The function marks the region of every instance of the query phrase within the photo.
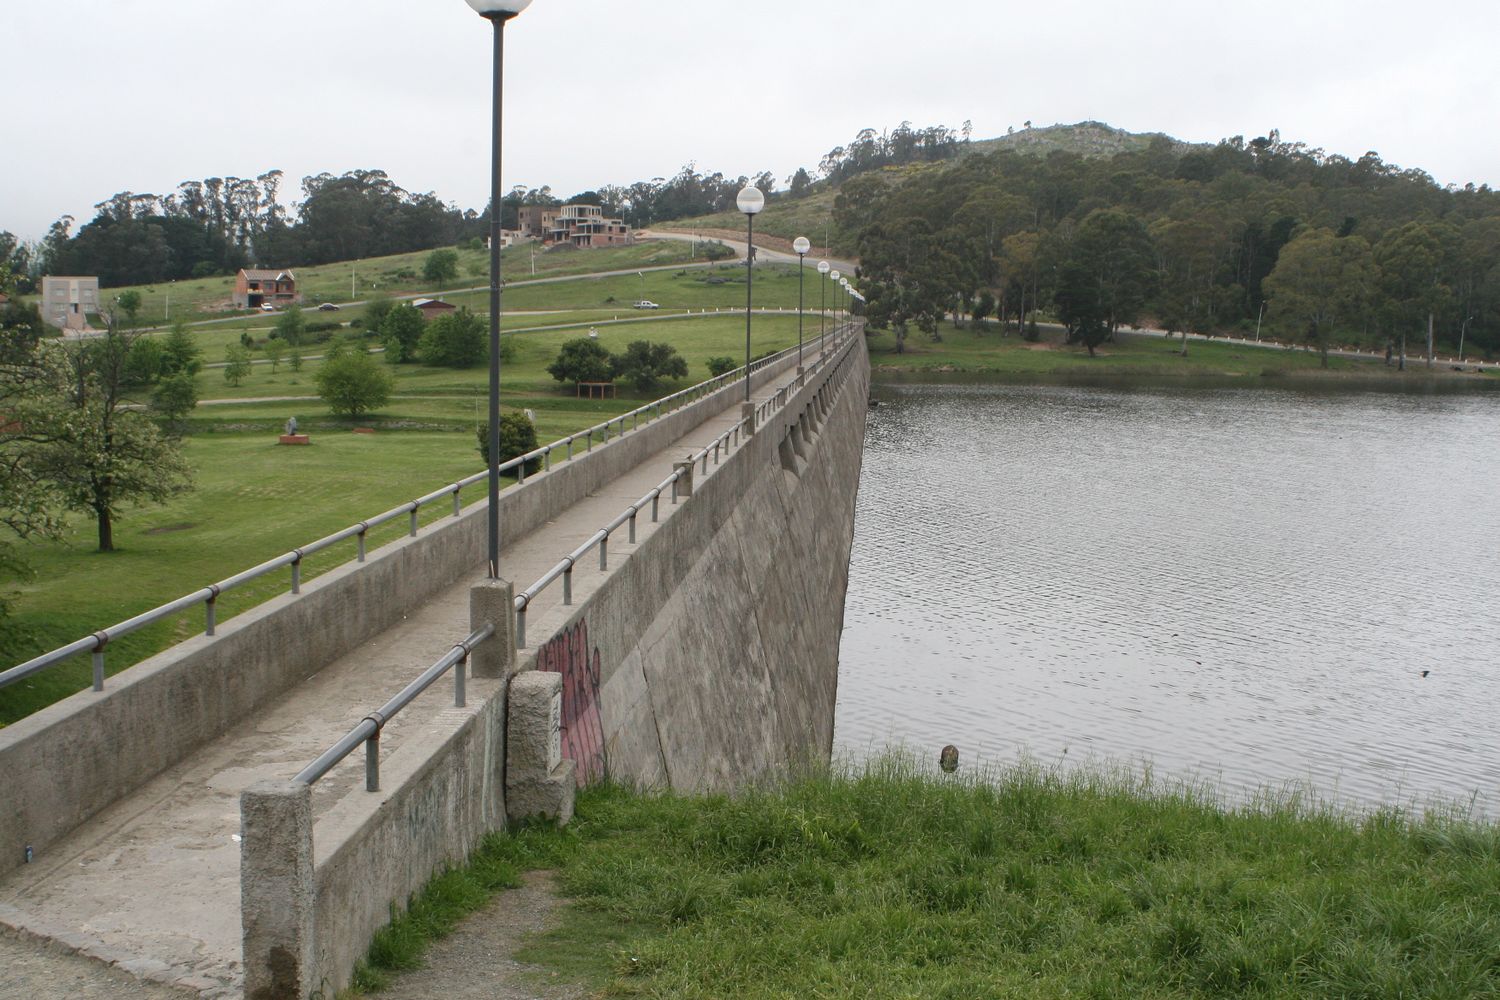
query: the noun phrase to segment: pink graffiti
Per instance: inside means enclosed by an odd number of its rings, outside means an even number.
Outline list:
[[[579,785],[585,785],[604,778],[607,773],[604,739],[599,704],[601,673],[599,649],[594,648],[590,652],[587,623],[581,622],[572,629],[562,632],[540,649],[537,658],[537,670],[561,673],[563,680],[562,722],[562,755],[576,762]]]

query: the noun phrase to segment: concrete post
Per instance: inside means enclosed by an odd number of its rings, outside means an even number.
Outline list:
[[[681,473],[678,480],[678,494],[683,497],[689,497],[693,495],[694,489],[694,476],[695,462],[691,458],[674,463],[674,471]]]
[[[748,436],[753,436],[757,430],[756,423],[756,409],[753,403],[748,401],[741,404],[741,413],[744,424],[744,433]]]
[[[799,387],[805,385],[805,367],[800,365],[797,368],[796,380]]]
[[[512,679],[509,692],[506,744],[506,804],[508,819],[513,823],[540,815],[564,825],[571,819],[576,791],[575,761],[562,759],[561,735],[562,723],[562,674],[544,671],[525,671]]]
[[[316,892],[313,858],[313,828],[310,785],[268,781],[245,790],[241,797],[241,865],[242,953],[246,1000],[302,1000],[311,996],[316,986],[314,927]]]
[[[516,617],[514,605],[514,587],[510,582],[502,580],[487,580],[471,589],[471,630],[477,630],[487,624],[494,623],[496,633],[488,640],[478,645],[471,655],[472,676],[488,678],[507,678],[516,672]]]

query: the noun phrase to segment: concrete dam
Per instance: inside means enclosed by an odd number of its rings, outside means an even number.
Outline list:
[[[0,933],[104,962],[137,977],[214,997],[329,997],[345,985],[375,932],[433,876],[465,859],[484,836],[528,815],[568,815],[574,787],[607,777],[647,789],[728,790],[830,756],[844,603],[865,424],[870,365],[857,323],[807,345],[802,368],[795,348],[753,365],[748,404],[743,376],[718,379],[597,427],[501,495],[503,585],[484,580],[485,502],[461,509],[459,484],[412,503],[410,537],[365,553],[304,584],[291,557],[292,590],[214,627],[192,638],[0,731],[0,768],[7,775],[0,814]],[[448,504],[453,512],[419,525],[419,507]]]

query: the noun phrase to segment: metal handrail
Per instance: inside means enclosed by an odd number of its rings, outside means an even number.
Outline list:
[[[563,605],[573,605],[572,574],[575,567],[595,546],[600,550],[600,571],[608,570],[608,541],[621,526],[630,525],[629,543],[636,542],[636,518],[647,502],[651,503],[653,524],[659,520],[659,497],[670,488],[673,505],[679,501],[678,484],[684,472],[679,468],[640,499],[629,506],[605,527],[597,531],[514,598],[513,606],[516,613],[516,648],[526,648],[526,627],[527,613],[535,599],[561,578],[563,585]],[[740,442],[740,437],[748,418],[742,418],[708,445],[688,457],[693,465],[702,460],[704,475],[708,474],[708,459],[711,453],[718,464],[721,449],[726,453]],[[785,406],[791,397],[791,386],[782,386],[755,410],[757,423],[770,413]],[[829,354],[814,361],[811,370],[816,371],[837,357],[839,339],[835,330],[835,347]]]
[[[493,624],[488,624],[472,633],[379,709],[369,714],[346,735],[295,776],[294,782],[310,785],[320,780],[362,743],[366,746],[366,790],[372,792],[379,792],[379,740],[384,726],[450,669],[454,669],[455,687],[455,708],[466,707],[466,666],[475,646],[493,636],[495,631]]]

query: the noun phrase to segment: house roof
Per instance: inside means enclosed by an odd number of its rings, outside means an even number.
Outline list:
[[[418,309],[434,307],[451,310],[456,308],[456,306],[435,299],[425,298],[413,300],[412,305]]]
[[[285,270],[251,269],[247,268],[242,270],[248,280],[271,281],[280,280],[284,277],[295,281],[295,275],[290,271]]]

